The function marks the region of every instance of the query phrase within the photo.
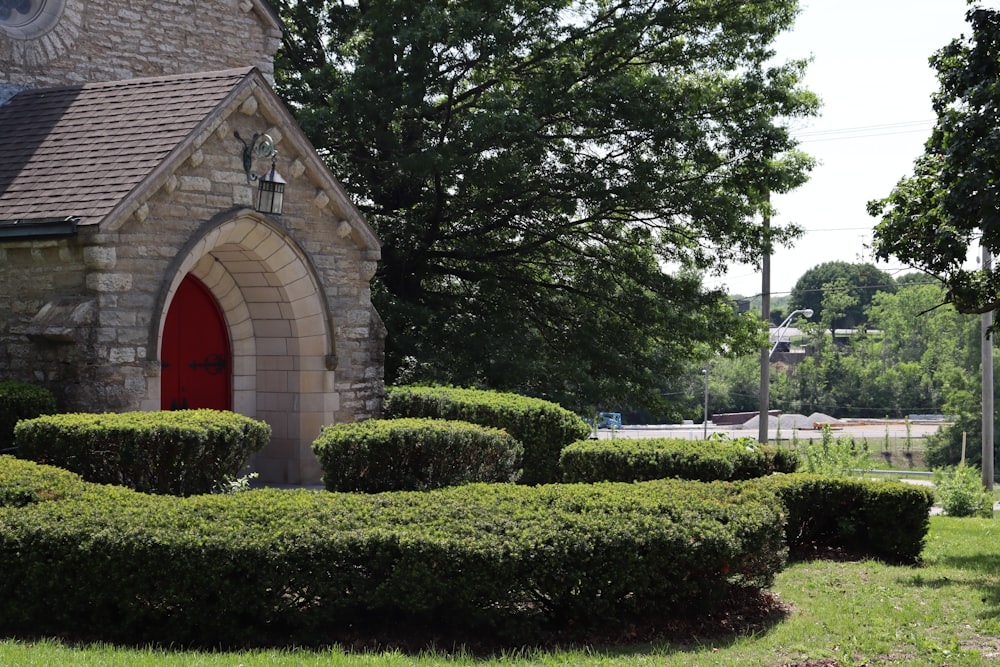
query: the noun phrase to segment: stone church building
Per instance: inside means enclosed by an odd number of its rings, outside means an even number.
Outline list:
[[[0,0],[0,378],[36,383],[54,391],[64,411],[116,411],[206,407],[228,409],[268,422],[274,439],[250,464],[268,482],[313,483],[321,476],[310,446],[322,425],[375,417],[381,408],[384,328],[370,301],[370,283],[380,256],[379,241],[271,88],[274,56],[280,42],[281,24],[264,0]]]

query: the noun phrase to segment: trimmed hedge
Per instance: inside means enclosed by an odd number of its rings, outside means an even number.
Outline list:
[[[929,488],[903,483],[805,474],[777,475],[748,483],[776,492],[787,511],[786,540],[792,553],[799,556],[822,555],[824,551],[842,549],[855,554],[875,556],[892,562],[911,563],[918,560],[930,525],[929,514],[935,497]]]
[[[0,454],[0,507],[19,507],[34,503],[80,496],[90,485],[78,475],[62,468],[44,465]]]
[[[522,484],[556,482],[560,479],[559,456],[562,448],[568,444],[587,437],[591,429],[582,418],[552,402],[513,394],[461,388],[399,386],[388,388],[384,412],[386,418],[416,417],[464,421],[505,430],[524,445]]]
[[[58,466],[80,474],[86,481],[123,485],[139,491],[182,496],[210,492],[219,481],[236,475],[252,453],[264,447],[270,440],[270,427],[265,423],[230,412],[210,410],[181,410],[177,411],[92,414],[80,413],[45,416],[20,422],[15,429],[15,443],[20,457]]]
[[[35,385],[13,381],[0,381],[0,450],[8,448],[12,446],[14,429],[18,421],[37,417],[42,415],[55,413],[57,408],[55,398],[51,392],[44,388]]]
[[[709,611],[732,586],[767,587],[783,564],[782,517],[774,496],[758,487],[656,480],[639,484],[515,486],[475,484],[419,493],[351,494],[263,489],[238,494],[173,498],[141,494],[119,487],[92,487],[78,498],[0,510],[0,633],[53,635],[121,642],[151,642],[219,646],[272,644],[326,644],[367,631],[384,638],[392,628],[415,627],[468,641],[490,635],[508,640],[626,628],[640,619]]]
[[[324,472],[323,480],[327,490],[371,492],[411,490],[416,491],[475,482],[514,482],[519,477],[523,448],[520,442],[501,430],[458,421],[423,419],[396,419],[392,420],[373,420],[325,427],[312,445]]]
[[[740,480],[766,476],[775,472],[794,472],[798,460],[785,450],[761,445],[748,437],[735,440],[691,440],[664,438],[578,441],[564,448],[559,459],[563,482],[628,481],[674,478],[704,481],[727,480]]]

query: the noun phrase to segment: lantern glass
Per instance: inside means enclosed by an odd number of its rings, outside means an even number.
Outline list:
[[[273,163],[270,171],[259,178],[258,193],[256,211],[278,215],[282,214],[284,193],[286,182],[276,171],[275,165]]]

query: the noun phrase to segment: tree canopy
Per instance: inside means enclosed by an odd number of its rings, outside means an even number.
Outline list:
[[[814,320],[819,321],[824,318],[824,300],[829,300],[831,290],[844,293],[838,303],[842,303],[836,316],[829,317],[829,328],[855,328],[867,322],[866,312],[877,292],[895,292],[896,284],[892,276],[869,263],[850,263],[843,261],[832,261],[820,264],[808,270],[798,279],[790,295],[790,304],[797,309],[811,308],[814,312]]]
[[[776,229],[768,240],[756,220],[768,205],[767,191],[784,192],[803,181],[812,161],[795,150],[785,122],[815,112],[817,98],[800,86],[804,63],[771,64],[773,39],[795,19],[796,0],[288,0],[277,1],[286,28],[275,81],[309,137],[384,241],[372,295],[387,327],[387,379],[434,381],[518,391],[570,405],[644,404],[657,398],[660,378],[680,373],[686,362],[713,349],[744,350],[760,343],[758,324],[735,313],[721,292],[704,289],[700,277],[738,262],[759,260],[768,244],[787,241],[796,230]]]
[[[914,163],[913,174],[899,181],[889,196],[869,203],[869,214],[882,218],[876,227],[873,245],[877,256],[885,260],[893,257],[942,281],[947,289],[945,299],[965,314],[995,311],[1000,304],[1000,278],[995,265],[966,268],[973,244],[980,243],[996,255],[1000,245],[1000,112],[1000,11],[974,8],[965,15],[972,28],[972,37],[955,39],[931,57],[930,62],[938,74],[939,88],[932,101],[938,120],[921,156]]]

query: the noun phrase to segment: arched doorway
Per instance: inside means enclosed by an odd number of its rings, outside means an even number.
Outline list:
[[[324,425],[338,421],[338,415],[353,411],[355,394],[338,386],[334,327],[322,281],[309,256],[286,230],[253,212],[241,210],[221,214],[188,240],[188,245],[177,254],[154,311],[161,314],[160,325],[151,327],[150,349],[160,350],[160,394],[156,402],[169,410],[172,399],[166,395],[171,368],[168,351],[174,304],[183,297],[180,286],[193,276],[210,294],[222,314],[230,352],[229,394],[233,411],[268,423],[273,431],[270,444],[252,457],[249,464],[263,482],[318,483],[322,472],[310,445]],[[207,349],[195,362],[203,362]],[[349,293],[348,285],[337,288]]]
[[[210,291],[200,280],[189,274],[182,280],[172,300],[165,320],[162,343],[161,410],[207,408],[222,410],[232,410],[231,378],[232,374],[232,358],[226,322],[218,303]]]

